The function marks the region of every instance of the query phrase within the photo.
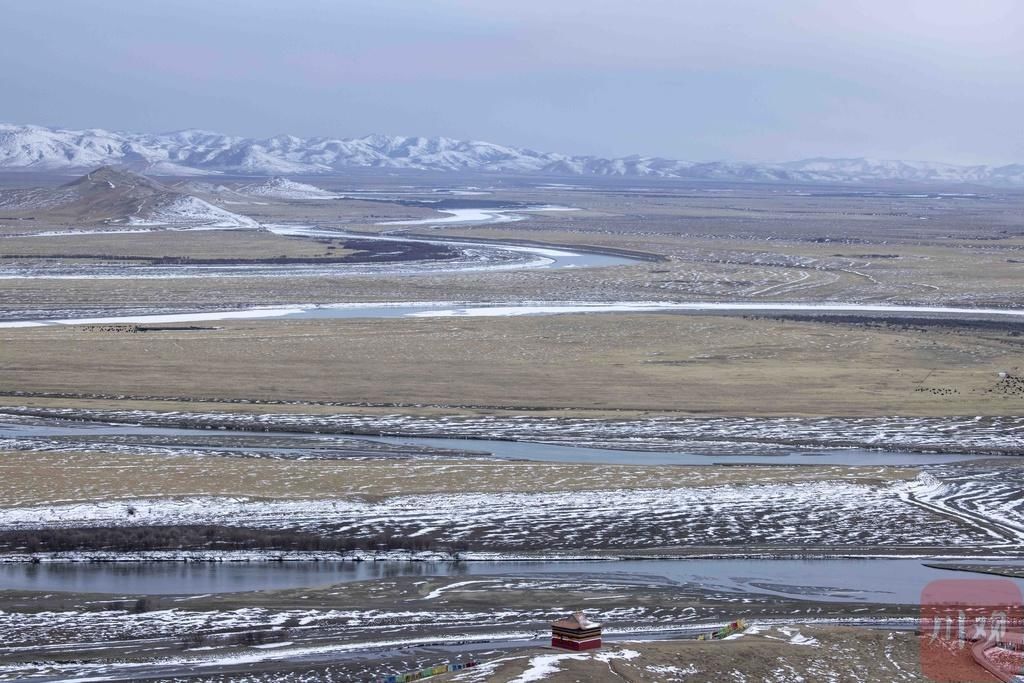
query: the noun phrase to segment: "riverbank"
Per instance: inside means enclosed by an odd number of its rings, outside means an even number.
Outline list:
[[[826,449],[849,452],[849,464],[857,464],[857,455],[864,455],[866,464],[881,464],[869,457],[871,451],[978,456],[1024,456],[1024,443],[1017,434],[1024,426],[1024,416],[958,416],[938,418],[905,416],[867,417],[781,417],[679,416],[623,417],[605,419],[563,416],[552,410],[536,414],[478,414],[488,410],[485,406],[465,406],[457,413],[400,406],[356,406],[333,403],[291,403],[283,401],[187,400],[146,396],[64,396],[47,394],[35,405],[0,405],[0,420],[34,418],[75,423],[119,424],[149,428],[162,428],[208,431],[388,437],[387,443],[400,446],[402,438],[430,440],[420,444],[432,450],[485,452],[497,442],[534,442],[547,445],[623,451],[702,454],[722,457],[722,463],[737,462],[728,456],[745,454],[772,456]],[[152,409],[96,408],[96,403],[152,404]],[[72,402],[80,403],[74,409],[47,405]],[[514,458],[518,449],[509,446],[507,455]],[[20,436],[16,427],[9,431],[11,437]],[[162,403],[178,404],[159,411]],[[31,399],[21,392],[11,398]],[[1001,460],[1008,467],[1018,461]],[[192,406],[210,408],[197,412]],[[316,407],[322,412],[305,412]],[[271,405],[278,412],[265,411]],[[781,464],[785,460],[764,460]]]
[[[953,571],[977,572],[1024,578],[1024,569],[997,564],[1016,560],[1020,555],[1015,552],[996,554],[980,549],[964,549],[961,553],[948,548],[923,549],[919,548],[894,549],[876,548],[765,548],[723,549],[680,548],[649,551],[642,553],[593,550],[574,553],[510,553],[478,551],[412,551],[396,550],[329,552],[325,551],[249,550],[205,550],[200,548],[156,551],[111,551],[107,550],[22,553],[16,552],[0,552],[0,564],[100,564],[193,563],[216,564],[251,563],[393,563],[477,563],[652,562],[651,570],[656,571],[658,562],[713,560],[755,560],[762,561],[785,560],[817,561],[836,560],[883,560],[912,559],[926,561],[925,566]],[[939,564],[935,562],[965,560],[997,563],[993,567],[971,564]]]

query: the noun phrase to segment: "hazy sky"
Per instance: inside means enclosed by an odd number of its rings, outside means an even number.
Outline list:
[[[0,121],[154,132],[201,127],[238,135],[358,136],[372,132],[481,139],[544,150],[617,156],[635,153],[685,159],[784,160],[815,156],[866,156],[965,162],[1024,162],[1024,2],[1017,0],[386,0],[0,0]]]

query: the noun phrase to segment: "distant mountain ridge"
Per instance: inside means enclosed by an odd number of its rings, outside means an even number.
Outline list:
[[[162,134],[115,133],[100,129],[70,130],[30,125],[0,124],[0,170],[77,170],[112,164],[151,174],[190,175],[229,173],[256,175],[294,175],[339,173],[355,168],[405,169],[444,172],[472,172],[580,176],[613,176],[735,181],[863,184],[877,182],[899,182],[923,184],[968,184],[1024,188],[1024,164],[964,166],[930,162],[816,158],[783,163],[693,162],[642,156],[607,158],[543,152],[483,142],[451,139],[373,135],[357,138],[301,138],[285,135],[261,139],[245,138],[198,130],[186,130]]]

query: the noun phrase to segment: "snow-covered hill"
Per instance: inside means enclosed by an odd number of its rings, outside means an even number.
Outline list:
[[[72,170],[114,164],[153,174],[190,175],[226,172],[259,175],[331,174],[354,168],[379,168],[529,174],[646,177],[806,183],[853,183],[896,182],[1024,186],[1024,164],[961,166],[928,162],[884,161],[865,159],[813,159],[775,164],[724,162],[701,163],[637,156],[614,159],[540,152],[483,142],[452,139],[374,135],[358,138],[301,138],[285,135],[262,139],[239,138],[206,131],[188,130],[165,134],[121,133],[95,129],[77,131],[28,125],[0,124],[0,170]]]
[[[242,187],[239,192],[246,195],[282,199],[328,199],[338,196],[320,188],[309,184],[296,182],[280,177],[275,177],[262,182]]]
[[[0,211],[12,216],[29,215],[36,217],[44,210],[50,220],[84,226],[125,224],[135,226],[149,226],[180,229],[212,228],[259,229],[260,225],[254,220],[219,207],[205,200],[124,169],[105,166],[93,170],[71,182],[56,188],[44,188],[0,190]],[[201,184],[190,181],[181,185]]]
[[[186,228],[193,229],[201,227],[224,229],[257,229],[261,226],[253,219],[219,208],[199,198],[187,195],[183,195],[166,200],[154,207],[143,217],[130,217],[127,221],[128,225],[141,226],[155,226],[173,228]]]

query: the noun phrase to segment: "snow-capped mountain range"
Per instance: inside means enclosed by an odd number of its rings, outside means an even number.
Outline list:
[[[1024,186],[1024,164],[959,166],[944,163],[821,158],[773,164],[733,162],[692,162],[653,157],[606,158],[542,152],[484,142],[452,139],[374,135],[357,138],[301,138],[285,135],[262,139],[243,138],[194,129],[162,134],[111,132],[99,129],[69,130],[29,125],[0,124],[0,170],[79,170],[114,164],[156,175],[200,175],[222,173],[265,175],[335,174],[355,168],[407,169],[440,172],[470,172],[580,176],[616,176],[803,183],[856,183],[898,182],[922,184],[967,184],[1011,187]]]

